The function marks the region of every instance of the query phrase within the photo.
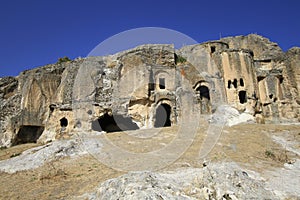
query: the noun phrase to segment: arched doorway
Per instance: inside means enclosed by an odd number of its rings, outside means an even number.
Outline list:
[[[155,121],[154,127],[166,127],[171,126],[171,118],[170,120],[171,113],[171,109],[170,105],[163,103],[156,108]]]
[[[210,92],[208,87],[204,85],[201,85],[196,88],[196,90],[199,98],[200,104],[201,114],[209,114],[211,109],[210,98]]]
[[[247,95],[246,91],[242,90],[241,91],[240,90],[238,94],[240,103],[243,104],[247,102]]]
[[[200,93],[200,99],[203,100],[204,98],[208,100],[210,100],[210,96],[209,89],[207,86],[201,85],[201,86],[197,88],[197,91],[201,92]]]

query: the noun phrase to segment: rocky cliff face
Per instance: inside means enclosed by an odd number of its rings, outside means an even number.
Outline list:
[[[285,66],[286,64],[285,73],[288,78],[289,76],[290,84],[290,89],[293,97],[297,98],[297,102],[299,102],[299,98],[300,92],[299,94],[300,86],[300,48],[296,47],[294,47],[287,51],[285,59]]]
[[[272,42],[268,39],[259,35],[254,34],[250,34],[246,36],[239,36],[222,38],[221,41],[227,44],[228,44],[229,48],[232,49],[248,49],[252,51],[254,55],[253,56],[254,60],[270,60],[268,59],[275,60],[279,60],[283,58],[284,57],[284,53],[277,43]]]
[[[278,45],[261,36],[252,35],[223,38],[219,41],[213,41],[185,47],[176,51],[172,45],[145,45],[123,52],[114,55],[102,57],[92,57],[48,65],[20,73],[18,77],[6,77],[0,79],[0,146],[7,146],[29,142],[46,142],[64,137],[69,137],[78,130],[91,131],[116,131],[132,129],[168,126],[180,123],[185,113],[184,109],[190,109],[204,116],[212,114],[220,105],[228,104],[241,112],[245,112],[252,115],[259,122],[298,121],[300,109],[299,85],[300,77],[299,65],[300,53],[299,48],[293,48],[284,54]],[[191,101],[183,102],[185,96]]]

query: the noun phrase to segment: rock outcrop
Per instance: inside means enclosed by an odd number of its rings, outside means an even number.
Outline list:
[[[227,44],[228,44],[229,48],[232,49],[248,49],[252,51],[254,60],[279,60],[283,58],[284,57],[284,53],[277,43],[272,42],[268,39],[259,35],[254,34],[250,34],[246,36],[241,36],[222,38],[221,41]]]
[[[200,169],[188,168],[166,173],[152,172],[145,171],[139,172],[132,172],[114,179],[111,179],[101,183],[94,193],[86,194],[77,199],[108,199],[112,196],[117,199],[187,199],[185,200],[194,199],[255,199],[259,197],[261,199],[280,199],[271,192],[267,190],[265,184],[260,180],[256,180],[255,175],[250,175],[234,163],[216,163]]]
[[[300,50],[295,47],[284,53],[278,45],[261,36],[252,34],[245,36],[230,37],[191,46],[186,46],[176,51],[172,45],[145,45],[113,55],[101,57],[91,57],[52,64],[22,72],[18,77],[5,77],[0,79],[0,146],[9,146],[29,142],[39,142],[44,143],[57,139],[71,136],[77,131],[115,131],[167,126],[181,123],[185,114],[198,112],[202,116],[213,114],[220,105],[229,105],[248,116],[252,116],[260,123],[269,122],[298,122],[300,109],[300,98],[299,94],[300,76],[299,66]]]

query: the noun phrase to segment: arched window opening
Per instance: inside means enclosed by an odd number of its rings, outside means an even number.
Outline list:
[[[155,89],[155,82],[153,76],[153,72],[154,71],[150,70],[149,78],[148,89],[148,97],[150,97],[153,90],[154,92]]]
[[[231,83],[232,84],[231,80],[228,80],[228,89],[232,88],[231,87]]]
[[[155,117],[155,122],[154,127],[166,127],[171,126],[171,122],[170,118],[171,112],[171,107],[167,104],[161,104],[157,107]]]
[[[237,88],[237,79],[234,79],[233,84],[234,88]]]
[[[244,86],[244,81],[241,77],[240,80],[240,86],[244,87],[242,86]]]

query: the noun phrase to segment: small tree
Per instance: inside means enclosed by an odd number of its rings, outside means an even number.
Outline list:
[[[176,64],[180,63],[184,63],[188,60],[187,59],[179,55],[175,54],[175,62]]]
[[[60,63],[71,61],[71,59],[66,56],[65,57],[59,58],[57,62],[58,64],[62,64]]]

